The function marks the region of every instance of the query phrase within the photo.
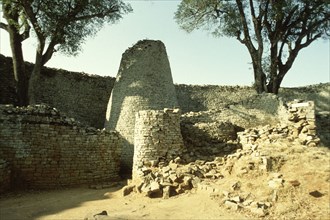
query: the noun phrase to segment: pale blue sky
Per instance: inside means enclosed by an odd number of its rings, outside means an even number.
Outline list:
[[[76,57],[68,57],[57,53],[45,66],[106,76],[116,76],[120,63],[122,53],[138,41],[144,39],[160,40],[165,44],[169,58],[174,82],[182,84],[188,84],[239,85],[252,85],[253,79],[253,72],[249,55],[245,46],[241,44],[234,38],[215,38],[204,31],[196,31],[190,34],[180,30],[173,17],[180,1],[140,1],[128,1],[131,5],[134,12],[127,15],[115,25],[107,25],[93,38],[87,40],[83,47],[83,52]],[[330,68],[330,48],[329,41],[319,40],[300,52],[292,68],[284,79],[282,86],[291,87],[325,82],[329,82]],[[0,41],[0,53],[11,56],[7,32],[1,30]],[[34,62],[34,46],[37,39],[31,39],[24,43],[25,59]]]

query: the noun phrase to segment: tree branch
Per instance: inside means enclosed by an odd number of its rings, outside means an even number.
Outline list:
[[[236,37],[239,42],[243,44],[246,44],[246,40],[241,38],[241,32],[239,29],[236,33]]]
[[[40,41],[42,41],[46,40],[43,38],[45,38],[41,28],[38,23],[36,16],[36,14],[34,13],[30,3],[28,0],[20,0],[20,1],[23,6],[25,13],[31,22],[34,29],[39,40]]]
[[[245,14],[241,0],[236,0],[236,3],[238,7],[241,20],[241,21],[243,25],[244,37],[245,44],[248,48],[251,53],[256,53],[256,50],[253,44],[252,44],[250,35],[248,25],[247,23]]]
[[[46,52],[43,54],[42,59],[42,65],[45,65],[51,58],[54,52],[54,49],[57,44],[57,42],[53,39],[48,46]]]
[[[0,22],[0,29],[6,30],[8,33],[8,25],[4,23]]]
[[[21,35],[21,40],[23,41],[29,38],[30,37],[30,33],[31,27],[28,22],[29,21],[25,21],[24,26],[24,31]]]

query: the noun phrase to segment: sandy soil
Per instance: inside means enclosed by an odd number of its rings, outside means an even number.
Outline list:
[[[230,190],[232,183],[238,181],[242,182],[240,190],[233,192],[243,197],[246,195],[255,201],[271,201],[272,205],[267,214],[261,219],[323,219],[330,219],[330,151],[328,147],[322,147],[310,148],[286,142],[281,142],[264,146],[259,149],[261,154],[270,155],[279,162],[273,171],[263,172],[257,169],[244,174],[240,171],[251,161],[251,155],[246,155],[235,160],[230,174],[224,172],[224,178],[216,180],[207,180],[221,190],[219,196],[211,196],[209,192],[198,189],[194,189],[183,194],[168,199],[156,198],[152,199],[137,193],[133,193],[123,198],[121,188],[125,185],[124,181],[116,187],[98,190],[85,187],[70,189],[43,191],[14,192],[3,195],[0,199],[0,220],[21,219],[54,219],[58,220],[67,219],[94,219],[94,215],[103,211],[107,211],[108,215],[105,219],[256,219],[260,218],[247,209],[231,210],[224,205],[224,198],[221,192]],[[268,187],[269,179],[275,173],[281,173],[285,181],[282,187],[277,189],[277,200],[272,202],[271,198],[275,191]],[[311,192],[317,191],[320,195],[312,196]],[[296,187],[291,182],[300,182]]]
[[[199,192],[199,193],[192,191],[183,195],[172,197],[166,200],[162,199],[151,199],[138,194],[132,194],[123,198],[120,187],[115,187],[106,189],[98,190],[83,188],[60,190],[17,193],[8,194],[0,200],[0,219],[36,219],[40,220],[47,219],[83,219],[94,215],[103,211],[107,211],[109,217],[106,219],[245,219],[244,215],[237,213],[233,213],[228,210],[220,208],[218,203],[210,198],[207,193]]]

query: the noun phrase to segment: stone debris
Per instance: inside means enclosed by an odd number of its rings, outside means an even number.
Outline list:
[[[249,199],[244,199],[243,197],[239,196],[226,196],[226,197],[223,204],[224,204],[224,206],[234,211],[241,209],[247,210],[256,215],[259,217],[263,217],[267,215],[269,211],[267,210],[273,205],[269,202],[257,202],[253,200]]]
[[[109,219],[109,217],[107,211],[105,211],[105,210],[101,212],[96,214],[90,214],[86,215],[86,218],[85,216],[84,220],[96,220]]]
[[[281,178],[277,178],[273,179],[268,182],[268,186],[273,189],[277,189],[281,187],[283,187],[284,180]]]
[[[290,180],[292,181],[288,181],[291,185],[295,187],[300,186],[301,183],[297,180]]]
[[[316,198],[319,198],[325,195],[317,190],[316,190],[311,192],[308,194]]]
[[[125,185],[122,189],[122,192],[123,196],[127,196],[128,195],[132,192],[133,192],[134,188],[134,186],[128,185],[126,187]]]
[[[272,143],[279,141],[279,139],[285,139],[289,140],[293,142],[295,141],[303,145],[311,147],[317,146],[320,142],[320,138],[317,137],[316,133],[315,114],[314,105],[313,101],[303,102],[300,100],[296,100],[288,103],[288,107],[285,111],[285,113],[282,113],[283,117],[282,122],[274,126],[267,125],[249,129],[238,133],[238,137],[239,141],[242,145],[243,149],[249,149],[256,150],[259,144]]]

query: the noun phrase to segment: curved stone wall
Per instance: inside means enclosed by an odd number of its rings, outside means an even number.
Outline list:
[[[179,109],[164,109],[164,111],[156,110],[147,110],[136,112],[136,120],[134,134],[134,146],[133,173],[132,179],[139,179],[140,176],[143,176],[143,167],[156,166],[161,163],[167,162],[183,154],[184,146],[180,126],[180,113]]]
[[[10,105],[0,105],[0,192],[8,190],[10,188],[25,188],[38,189],[45,188],[50,189],[55,188],[117,181],[118,177],[120,161],[119,160],[121,147],[120,138],[117,132],[112,131],[96,130],[95,128],[83,126],[78,122],[61,114],[57,109],[42,105],[38,105],[19,108],[15,108]]]
[[[161,110],[165,108],[173,108],[178,106],[175,89],[173,82],[169,61],[164,44],[160,41],[144,40],[139,42],[127,50],[123,54],[120,66],[108,105],[106,116],[105,128],[116,130],[121,134],[125,141],[122,151],[122,172],[127,173],[131,171],[133,158],[134,144],[134,135],[135,113],[141,110]]]

